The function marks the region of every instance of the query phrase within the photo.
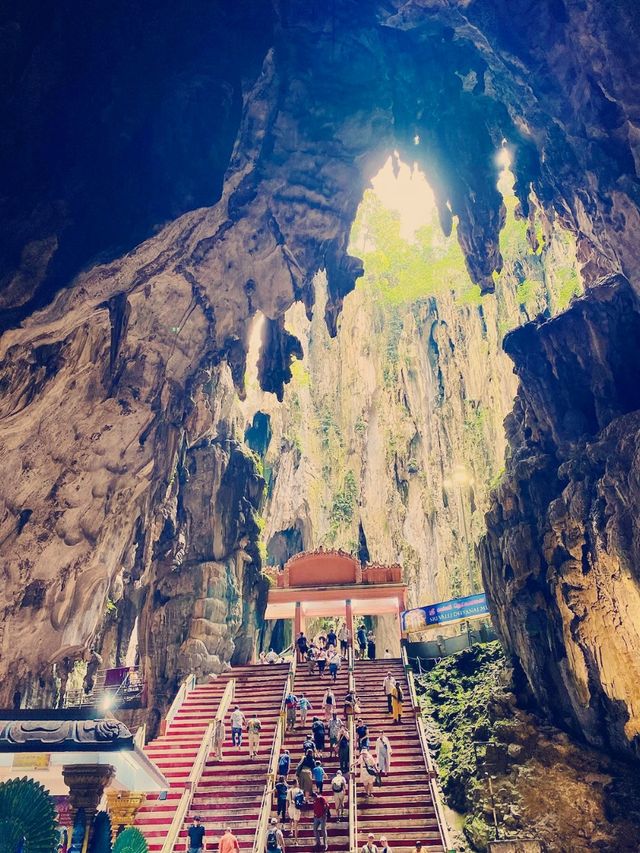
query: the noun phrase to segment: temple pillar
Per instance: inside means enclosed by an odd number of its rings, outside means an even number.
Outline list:
[[[295,602],[294,627],[294,642],[299,637],[300,632],[304,630],[303,623],[301,602]]]
[[[107,809],[111,818],[112,832],[112,841],[115,842],[118,833],[123,829],[134,825],[135,818],[138,811],[145,801],[146,795],[140,792],[118,791],[112,788],[107,790]]]
[[[352,600],[348,598],[345,603],[345,618],[346,626],[350,633],[350,635],[352,646],[354,642],[354,621],[353,617]]]
[[[105,789],[111,781],[115,774],[115,769],[112,765],[80,764],[63,766],[63,778],[65,783],[69,788],[69,800],[71,807],[71,815],[72,825],[79,809],[84,809],[85,815],[85,825],[87,829],[83,851],[87,849],[89,838],[89,831]]]

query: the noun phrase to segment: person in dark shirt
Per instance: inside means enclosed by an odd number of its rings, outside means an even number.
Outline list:
[[[368,748],[369,746],[368,727],[362,719],[358,719],[356,725],[356,732],[358,739],[358,749]]]
[[[186,847],[187,853],[202,853],[205,849],[205,844],[204,840],[205,828],[201,825],[199,816],[194,816],[193,819],[192,824],[188,829],[188,839]]]
[[[357,641],[359,649],[359,653],[360,659],[364,660],[367,646],[367,636],[366,631],[364,625],[360,625],[357,631],[356,636]]]
[[[306,654],[308,650],[308,644],[306,636],[301,631],[296,641],[296,645],[298,650],[298,662],[303,662],[305,658]]]
[[[332,626],[327,634],[327,646],[332,646],[336,647],[337,643],[337,636]]]
[[[287,797],[289,788],[285,780],[285,776],[280,776],[278,781],[275,786],[276,797],[277,799],[277,816],[282,818],[283,825],[287,818]]]

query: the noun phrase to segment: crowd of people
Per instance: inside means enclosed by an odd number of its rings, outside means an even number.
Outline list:
[[[276,816],[270,819],[265,846],[267,853],[285,853],[285,833],[297,846],[299,827],[304,812],[312,818],[316,849],[328,850],[327,823],[332,816],[331,797],[336,821],[344,821],[349,774],[355,773],[367,800],[374,796],[374,790],[391,771],[392,745],[384,730],[380,730],[374,743],[356,692],[348,691],[339,704],[334,689],[337,675],[348,653],[351,639],[349,629],[344,625],[336,632],[333,627],[310,642],[301,631],[295,645],[299,663],[307,662],[310,672],[322,679],[328,671],[329,681],[318,709],[305,694],[288,693],[284,699],[286,731],[291,732],[301,727],[305,735],[300,756],[294,767],[289,749],[284,749],[279,757],[274,792]],[[248,750],[251,760],[258,756],[262,724],[255,714],[248,719],[237,704],[230,713],[231,745],[241,749],[245,730],[248,737]],[[394,725],[402,724],[403,693],[400,682],[389,671],[381,684],[381,694]],[[374,660],[376,655],[375,634],[361,626],[356,631],[357,653],[360,658]],[[187,853],[201,853],[205,850],[204,827],[196,816],[188,832]],[[218,719],[214,724],[212,749],[215,759],[222,761],[226,730],[224,720]],[[386,838],[381,836],[378,844],[372,834],[362,848],[362,853],[392,853]],[[220,839],[218,853],[232,853],[240,847],[230,828]],[[334,774],[326,773],[324,762],[328,759],[337,758],[339,767]],[[352,751],[348,720],[354,716],[357,742]],[[260,660],[264,663],[276,663],[282,658],[271,650]],[[420,842],[414,853],[420,853]]]
[[[344,623],[337,632],[332,627],[325,633],[321,631],[316,639],[310,641],[301,631],[295,641],[298,663],[308,662],[311,674],[317,670],[321,677],[328,666],[329,670],[335,677],[342,661],[346,659],[351,642],[351,633],[348,627]],[[364,624],[360,624],[356,631],[354,649],[354,654],[357,659],[366,660],[376,660],[376,639],[373,630],[367,631]],[[388,649],[385,649],[384,658],[389,659],[391,655]],[[269,660],[269,653],[265,658],[265,662],[275,662]],[[332,662],[335,669],[333,673],[331,668]]]

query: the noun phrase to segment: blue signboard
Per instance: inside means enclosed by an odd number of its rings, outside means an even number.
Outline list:
[[[450,600],[405,611],[401,614],[402,630],[406,632],[419,631],[432,626],[469,618],[484,616],[489,614],[485,592]]]

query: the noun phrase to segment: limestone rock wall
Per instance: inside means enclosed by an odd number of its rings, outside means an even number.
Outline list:
[[[638,509],[639,359],[640,312],[627,281],[613,277],[582,297],[565,314],[544,323],[527,325],[508,336],[504,346],[514,362],[520,383],[514,410],[506,421],[510,450],[506,474],[492,497],[482,549],[483,576],[490,597],[494,621],[506,646],[518,662],[530,690],[544,709],[562,725],[584,734],[592,744],[638,755],[640,718],[638,649],[640,602],[636,521]]]
[[[557,313],[563,306],[558,301],[567,283],[579,290],[573,242],[560,228],[549,228],[544,249],[534,253],[527,243],[526,228],[510,217],[502,241],[505,263],[496,294],[480,297],[469,280],[461,257],[455,256],[434,280],[418,280],[386,287],[365,264],[365,276],[344,300],[338,336],[331,340],[322,319],[323,278],[316,279],[317,311],[309,322],[299,305],[287,312],[286,325],[302,342],[304,358],[292,366],[293,378],[286,388],[282,404],[263,392],[253,374],[243,406],[247,423],[253,423],[257,413],[269,421],[267,450],[255,437],[254,450],[263,454],[267,488],[264,535],[268,561],[278,566],[299,550],[321,546],[346,548],[366,560],[403,563],[412,606],[470,593],[470,575],[477,590],[481,584],[477,545],[484,530],[484,514],[489,507],[489,492],[504,470],[506,440],[502,421],[512,408],[517,386],[512,363],[502,349],[503,334],[535,315]],[[261,329],[257,325],[248,364],[256,362]],[[455,481],[462,468],[465,481]],[[359,213],[360,229],[368,228]]]
[[[238,520],[215,525],[211,538],[229,549],[193,550],[189,539],[198,526],[180,506],[200,499],[178,488],[176,472],[190,466],[217,489],[240,449],[241,436],[229,428],[229,378],[242,396],[249,329],[258,311],[266,317],[267,344],[260,359],[261,384],[281,396],[300,344],[285,330],[284,313],[297,301],[313,312],[315,273],[326,270],[328,297],[321,307],[328,330],[335,335],[343,302],[363,270],[360,261],[348,253],[349,232],[364,189],[382,161],[396,148],[421,163],[433,185],[443,230],[450,233],[454,219],[470,277],[486,293],[504,264],[498,237],[507,213],[497,185],[496,152],[505,138],[514,149],[515,190],[525,220],[539,207],[574,231],[588,283],[604,272],[624,272],[638,290],[638,17],[634,4],[587,0],[522,0],[496,5],[493,0],[316,4],[305,0],[268,4],[227,2],[126,6],[88,1],[71,17],[63,4],[9,3],[2,16],[2,210],[0,384],[0,450],[4,464],[0,510],[3,591],[0,636],[0,699],[9,702],[16,687],[43,700],[53,692],[52,664],[63,672],[95,643],[111,654],[124,647],[137,615],[142,635],[166,602],[157,591],[171,564],[193,566],[197,590],[184,596],[164,677],[176,679],[180,658],[205,666],[231,651],[215,638],[223,609],[236,624],[235,598],[258,567],[244,504],[238,497]],[[422,492],[411,485],[413,456],[401,452],[393,469],[417,519]],[[368,428],[368,454],[387,449],[381,424]],[[334,517],[344,516],[353,489],[345,481],[336,496]],[[449,315],[444,306],[413,318],[417,326]],[[403,387],[409,397],[434,391],[406,376]],[[242,498],[255,505],[256,482],[247,472]],[[554,690],[553,678],[541,668],[542,690]],[[485,346],[467,351],[470,359],[487,357]],[[420,453],[429,446],[427,432],[419,436]],[[439,590],[447,585],[443,577],[427,581]],[[443,342],[456,339],[435,323]],[[207,446],[216,462],[194,452]]]

